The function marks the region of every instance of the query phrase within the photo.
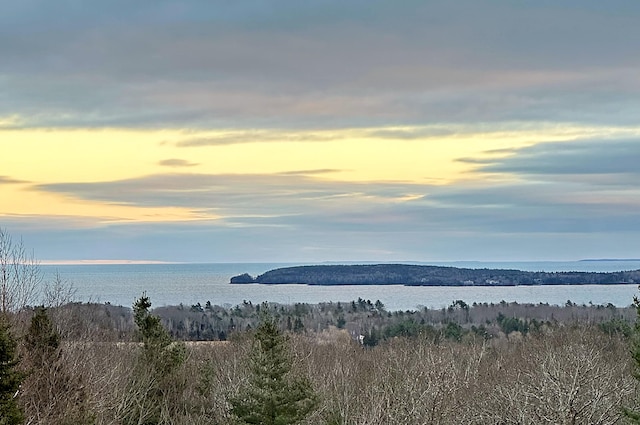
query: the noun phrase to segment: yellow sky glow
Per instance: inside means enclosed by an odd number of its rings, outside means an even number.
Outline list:
[[[610,128],[538,125],[504,130],[476,129],[461,129],[450,135],[397,139],[375,135],[379,130],[409,132],[423,130],[415,127],[397,127],[381,129],[350,129],[312,132],[271,130],[248,132],[237,130],[190,132],[182,130],[67,129],[47,130],[40,129],[22,130],[0,129],[0,146],[6,154],[0,156],[0,176],[27,182],[23,184],[0,184],[0,215],[50,215],[92,217],[100,221],[177,221],[218,218],[202,215],[187,208],[164,207],[146,208],[82,200],[32,190],[31,184],[111,181],[172,172],[215,174],[269,174],[303,170],[330,169],[336,172],[317,174],[316,178],[350,182],[391,181],[436,184],[450,184],[470,178],[474,165],[457,160],[461,158],[495,157],[508,154],[491,151],[522,147],[541,142],[569,140],[584,136],[638,135],[640,131],[635,128]],[[233,137],[242,142],[212,146],[178,147],[177,142],[197,139],[204,140]],[[187,167],[163,167],[160,162],[168,159],[178,159],[195,165]]]

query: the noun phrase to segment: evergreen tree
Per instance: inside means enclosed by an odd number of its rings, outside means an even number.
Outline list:
[[[88,424],[93,423],[94,419],[87,406],[87,398],[81,376],[73,373],[60,345],[60,337],[44,307],[38,307],[35,311],[24,339],[26,351],[23,361],[30,373],[24,383],[23,402],[27,411],[31,417],[38,417],[42,423],[55,424]]]
[[[51,357],[54,356],[60,345],[60,335],[55,329],[44,307],[38,307],[35,311],[35,313],[31,320],[25,339],[25,345],[31,357],[37,357],[37,360],[42,363],[51,360]]]
[[[185,348],[183,344],[172,344],[172,339],[169,333],[163,326],[160,317],[150,314],[151,301],[144,293],[143,296],[136,301],[133,307],[135,324],[137,325],[140,338],[143,343],[143,355],[146,364],[152,366],[159,372],[163,374],[169,373],[183,362],[185,354]]]
[[[370,329],[368,333],[365,333],[363,340],[362,338],[362,343],[364,346],[371,347],[378,345],[381,336],[378,330],[374,327]]]
[[[24,374],[17,370],[18,360],[16,352],[17,343],[10,331],[10,326],[7,319],[4,315],[0,315],[0,425],[17,425],[23,423],[24,419],[23,413],[17,402],[17,396],[20,385],[24,378]]]
[[[636,309],[637,316],[631,341],[631,350],[635,369],[633,373],[634,378],[638,381],[640,381],[640,298],[634,295],[634,305]],[[624,408],[623,411],[629,422],[636,424],[640,424],[640,411],[629,408]]]
[[[274,318],[265,316],[254,334],[252,350],[249,359],[250,378],[248,384],[237,397],[231,399],[232,412],[243,424],[270,425],[285,425],[299,423],[317,407],[317,397],[307,377],[297,376],[292,372],[292,360],[290,356],[288,338],[279,330]]]
[[[300,317],[296,317],[294,324],[293,331],[296,333],[300,333],[304,332],[304,325]]]
[[[132,378],[131,387],[129,392],[130,396],[123,404],[124,414],[124,424],[149,425],[164,423],[173,423],[171,418],[175,411],[183,408],[183,399],[184,383],[176,373],[186,358],[186,346],[182,343],[173,342],[168,332],[162,325],[160,318],[150,313],[151,302],[144,293],[133,305],[134,319],[141,340],[143,344],[142,352]]]

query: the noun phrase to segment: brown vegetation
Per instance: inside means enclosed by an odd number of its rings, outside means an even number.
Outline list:
[[[621,422],[622,406],[633,406],[636,388],[627,339],[620,333],[607,333],[594,323],[547,323],[535,332],[496,333],[494,337],[483,337],[469,330],[461,339],[444,337],[444,326],[435,333],[423,327],[415,336],[382,338],[375,347],[367,348],[355,340],[349,330],[329,326],[318,332],[290,332],[294,368],[309,377],[319,397],[319,408],[304,423],[314,424],[612,424]],[[141,415],[133,422],[130,414],[151,398],[159,404],[153,424],[233,424],[227,400],[236,395],[248,381],[247,357],[251,347],[250,332],[234,332],[228,342],[187,344],[185,361],[171,371],[170,384],[158,391],[158,377],[142,366],[144,347],[140,344],[118,344],[114,342],[131,340],[131,335],[114,326],[109,337],[107,322],[129,323],[109,306],[75,305],[97,321],[78,321],[78,313],[51,311],[56,326],[78,326],[77,330],[61,332],[62,342],[46,362],[32,350],[22,350],[23,366],[31,371],[19,393],[29,424],[95,423],[100,424],[145,423]],[[280,326],[286,330],[287,316],[280,315]],[[26,314],[19,322],[25,324],[23,334],[28,333]],[[280,311],[281,306],[272,306],[274,312]],[[461,321],[467,320],[466,314],[461,314]]]
[[[27,307],[35,297],[40,281],[36,262],[0,228],[0,424],[21,424],[23,410],[26,425],[105,424],[169,425],[234,424],[230,405],[251,383],[252,336],[264,309],[289,338],[292,373],[309,378],[314,410],[302,423],[314,424],[613,424],[621,422],[624,408],[638,411],[638,371],[630,352],[631,323],[640,313],[640,307],[579,306],[568,301],[565,306],[500,304],[468,304],[458,299],[445,309],[387,312],[381,302],[359,299],[350,303],[295,304],[291,306],[242,304],[228,309],[208,303],[149,310],[150,302],[144,295],[133,310],[109,305],[71,303],[73,290],[59,277],[42,291],[47,309]],[[634,355],[640,360],[637,338],[640,328],[635,326]],[[174,340],[215,341],[185,344]]]

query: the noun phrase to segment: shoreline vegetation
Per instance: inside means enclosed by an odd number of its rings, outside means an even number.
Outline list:
[[[37,264],[19,242],[12,247],[11,239],[0,229],[0,261],[4,267],[0,277],[0,423],[4,425],[120,424],[125,425],[232,425],[242,423],[323,425],[390,424],[601,424],[619,424],[624,416],[634,417],[639,410],[640,324],[640,301],[622,309],[613,305],[576,304],[568,300],[564,305],[501,303],[467,303],[459,298],[446,308],[391,311],[378,299],[310,304],[244,303],[220,306],[210,302],[155,308],[144,292],[131,308],[106,304],[74,302],[74,289],[58,274],[52,282],[41,282]]]
[[[439,309],[425,307],[413,310],[389,311],[381,301],[360,298],[349,302],[326,302],[315,304],[300,303],[288,304],[267,303],[268,308],[284,331],[321,338],[335,332],[345,335],[355,341],[362,337],[362,345],[372,347],[397,337],[429,336],[433,340],[452,340],[459,341],[477,339],[490,340],[541,333],[546,329],[570,326],[583,326],[596,328],[607,335],[617,335],[626,338],[632,334],[636,311],[636,306],[618,307],[613,305],[577,304],[569,300],[563,305],[536,304],[512,302],[486,303],[467,303],[462,300],[455,300],[448,307]],[[173,339],[183,341],[229,341],[258,327],[265,304],[255,304],[249,301],[233,306],[220,306],[207,301],[202,303],[156,307],[153,311]],[[77,318],[73,334],[78,336],[89,333],[101,336],[104,341],[135,341],[135,327],[131,308],[106,304],[71,303],[51,311],[53,315]]]
[[[614,284],[640,284],[640,270],[609,272],[546,272],[540,271],[534,272],[511,269],[478,269],[438,266],[398,264],[375,264],[373,265],[320,265],[285,267],[274,269],[255,277],[246,273],[230,278],[230,284],[298,284],[331,286],[332,285],[393,285],[416,286],[515,286]]]
[[[423,424],[539,423],[539,417],[549,418],[546,423],[589,423],[612,424],[621,422],[624,407],[637,408],[634,368],[629,350],[636,307],[618,308],[612,305],[578,305],[568,300],[564,306],[513,303],[479,304],[456,300],[447,308],[387,312],[382,302],[360,299],[349,302],[287,305],[247,302],[231,307],[212,304],[151,308],[151,302],[144,296],[131,307],[71,302],[47,309],[27,307],[11,315],[24,381],[16,399],[26,415],[26,423],[41,424],[213,424],[236,425],[243,406],[256,401],[246,396],[265,393],[252,389],[260,375],[257,350],[268,345],[256,343],[265,315],[274,323],[273,333],[285,336],[274,348],[290,360],[290,372],[304,381],[290,380],[309,389],[307,418],[297,423],[308,425],[381,423]]]

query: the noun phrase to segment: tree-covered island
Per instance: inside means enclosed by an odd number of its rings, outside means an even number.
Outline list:
[[[342,285],[396,285],[419,286],[505,286],[528,285],[575,285],[598,284],[640,284],[640,270],[612,272],[580,272],[576,271],[564,272],[533,272],[509,269],[476,269],[438,266],[398,264],[376,264],[374,265],[318,265],[277,268],[266,272],[254,278],[246,273],[231,278],[230,283],[236,284],[249,283],[272,284]]]

